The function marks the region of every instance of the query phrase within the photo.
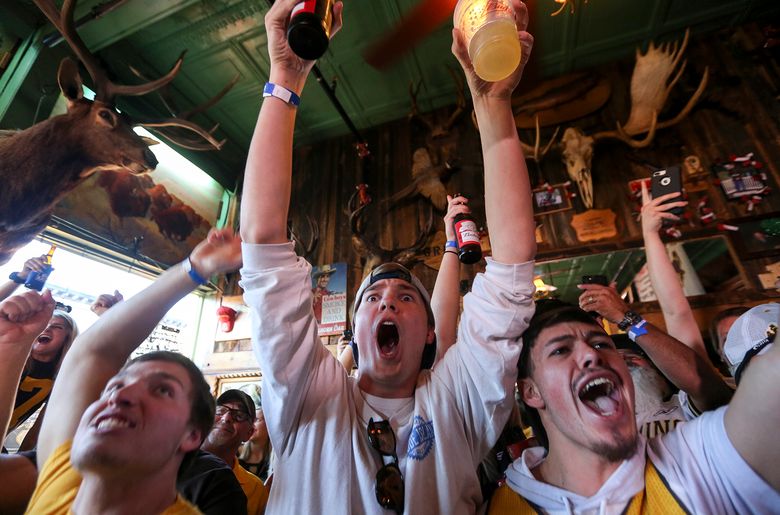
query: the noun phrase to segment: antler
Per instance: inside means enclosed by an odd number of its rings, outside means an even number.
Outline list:
[[[168,73],[157,80],[138,85],[118,85],[109,80],[107,74],[97,59],[89,50],[76,31],[73,16],[77,0],[65,0],[61,11],[57,10],[53,0],[34,0],[35,4],[62,35],[78,58],[86,68],[93,81],[96,92],[96,99],[109,103],[117,96],[140,96],[155,90],[171,82],[179,72],[183,59],[183,53]]]
[[[541,139],[539,114],[535,116],[536,133],[534,146],[532,147],[521,140],[520,142],[524,155],[534,160],[539,164],[552,147],[560,131],[560,126],[556,127],[554,134],[545,146],[540,153]]]
[[[635,148],[640,148],[648,145],[652,142],[654,129],[662,129],[677,124],[688,115],[703,93],[708,81],[709,71],[706,67],[698,87],[685,106],[674,118],[658,122],[657,117],[662,110],[670,93],[681,77],[687,65],[687,61],[683,61],[679,68],[675,73],[688,43],[690,32],[688,28],[682,42],[666,43],[657,47],[651,42],[645,55],[636,50],[636,61],[631,82],[631,110],[627,123],[622,127],[617,123],[617,130],[603,131],[593,135],[594,140],[609,138],[615,138],[625,142]],[[643,140],[636,140],[631,137],[649,132]],[[674,72],[674,77],[669,80]]]
[[[409,83],[409,94],[411,98],[411,109],[408,117],[410,120],[415,118],[421,121],[429,131],[433,132],[435,128],[434,124],[428,119],[420,115],[417,103],[417,96],[422,83],[422,79],[416,84],[416,88],[412,82]]]
[[[199,135],[210,144],[215,150],[220,150],[226,141],[225,139],[219,141],[214,138],[211,133],[193,122],[176,118],[146,118],[146,119],[134,121],[134,125],[140,125],[146,127],[176,127],[189,130]],[[169,132],[163,133],[172,141],[186,148],[191,148],[185,145],[191,145],[193,150],[203,150],[203,146],[195,143],[191,140],[174,136],[172,138]]]
[[[365,258],[363,277],[375,266],[385,261],[394,260],[406,266],[410,265],[416,260],[416,256],[420,249],[424,247],[431,233],[433,226],[433,210],[429,207],[427,224],[420,232],[416,240],[411,246],[388,250],[383,248],[378,244],[365,237],[364,232],[365,221],[363,217],[366,207],[371,204],[365,204],[352,211],[349,218],[353,246],[358,254]]]
[[[460,75],[448,65],[447,68],[455,84],[457,93],[456,108],[454,112],[452,113],[443,127],[443,132],[449,132],[449,131],[465,109],[467,104],[464,89],[463,81]]]
[[[198,134],[200,138],[187,137],[181,134],[177,134],[176,129],[170,130],[162,129],[157,131],[177,145],[187,149],[199,151],[219,150],[227,140],[216,141],[212,136],[219,127],[216,123],[210,130],[206,131],[199,126],[190,121],[193,116],[204,112],[222,99],[240,79],[240,75],[237,74],[214,96],[188,111],[180,112],[167,86],[157,92],[163,104],[173,118],[158,120],[153,119],[136,121],[137,124],[152,127],[162,127],[171,126],[190,130]],[[132,73],[142,79],[147,80],[143,73],[134,67],[130,66]],[[193,124],[189,125],[171,123],[179,120]],[[161,122],[170,123],[172,125],[157,125]],[[193,125],[201,130],[193,130]],[[204,131],[209,137],[203,136]]]
[[[308,259],[311,254],[318,244],[319,238],[319,228],[317,223],[308,215],[306,215],[306,219],[309,226],[309,230],[311,237],[308,243],[304,242],[296,231],[292,221],[288,221],[288,230],[291,240],[301,247],[302,253],[303,256]]]

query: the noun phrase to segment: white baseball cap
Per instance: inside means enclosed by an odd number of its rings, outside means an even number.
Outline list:
[[[766,352],[772,345],[780,323],[780,303],[767,303],[752,308],[740,316],[731,327],[726,338],[723,351],[731,373],[737,381],[750,359],[756,355]]]

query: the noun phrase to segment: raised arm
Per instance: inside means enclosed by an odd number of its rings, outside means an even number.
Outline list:
[[[48,290],[41,294],[31,290],[19,295],[13,296],[0,303],[0,438],[0,442],[4,440],[12,412],[22,371],[27,360],[33,343],[38,335],[44,330],[52,315],[55,303]]]
[[[659,234],[660,229],[664,220],[677,221],[679,217],[667,211],[677,207],[684,207],[688,203],[681,200],[664,204],[662,203],[680,196],[679,192],[671,193],[652,200],[643,182],[642,187],[643,205],[641,215],[641,222],[649,276],[663,314],[668,334],[682,342],[703,357],[707,357],[702,337],[685,294],[678,275],[668,255]]]
[[[697,409],[701,411],[711,410],[729,403],[732,392],[709,361],[678,340],[649,323],[645,323],[647,334],[638,336],[635,341],[664,375],[678,388],[686,392]],[[584,290],[579,299],[580,307],[590,311],[595,311],[608,320],[616,324],[622,320],[629,309],[614,288],[595,284],[583,284],[578,287]]]
[[[287,241],[287,221],[291,188],[292,156],[292,144],[297,107],[279,98],[269,96],[263,100],[248,154],[242,195],[241,216],[241,236],[245,243],[282,243]],[[287,43],[286,32],[290,11],[301,0],[276,0],[265,18],[270,64],[269,82],[300,97],[307,77],[315,61],[304,61],[294,54]],[[333,5],[334,19],[331,35],[335,34],[341,26],[341,1]]]
[[[726,411],[724,423],[729,439],[739,453],[752,469],[768,482],[776,491],[780,491],[780,445],[776,432],[780,424],[780,349],[780,345],[775,344],[765,354],[754,357],[746,369],[732,401]]]
[[[24,264],[22,270],[16,273],[15,272],[16,280],[10,279],[2,284],[0,284],[0,301],[4,300],[14,293],[19,286],[25,282],[30,272],[34,270],[37,271],[42,270],[46,259],[46,255],[41,256],[28,259]],[[10,276],[13,277],[14,273]]]
[[[114,290],[114,294],[101,294],[90,307],[91,311],[98,316],[101,316],[112,307],[120,302],[124,299],[123,295],[117,290]]]
[[[133,351],[141,344],[172,306],[195,288],[197,284],[181,263],[170,268],[146,289],[129,299],[114,306],[102,316],[84,333],[78,337],[64,360],[53,389],[39,437],[37,458],[39,466],[43,465],[51,452],[74,435],[80,419],[86,408],[97,399],[108,380],[119,371]],[[238,269],[241,265],[240,240],[229,230],[212,230],[206,239],[194,248],[189,258],[193,269],[200,277],[206,278],[216,274]]]
[[[460,293],[459,289],[460,267],[460,262],[455,248],[445,248],[431,297],[431,308],[434,315],[437,347],[437,361],[444,355],[449,347],[455,343],[457,334],[457,324],[460,307]],[[465,197],[459,196],[454,197],[447,195],[448,209],[444,219],[445,233],[447,242],[456,240],[453,225],[453,217],[460,213],[469,213],[468,201]]]
[[[526,262],[534,259],[536,253],[535,226],[531,201],[530,182],[512,111],[511,96],[520,79],[533,45],[533,37],[525,30],[528,24],[528,12],[525,4],[520,0],[512,0],[518,33],[522,48],[522,60],[515,72],[506,79],[492,83],[483,81],[475,73],[462,35],[458,29],[453,29],[453,40],[452,51],[462,66],[469,84],[480,133],[485,171],[485,207],[487,223],[490,233],[492,256],[497,262],[508,264]]]

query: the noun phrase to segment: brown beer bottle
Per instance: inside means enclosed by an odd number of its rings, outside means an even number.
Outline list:
[[[476,223],[470,214],[460,213],[453,218],[453,225],[459,252],[458,255],[460,261],[465,264],[472,264],[477,262],[482,258],[482,254],[479,233]]]
[[[303,0],[293,8],[287,32],[287,38],[291,49],[300,57],[307,60],[315,60],[322,56],[328,48],[332,19],[332,6],[333,0]]]

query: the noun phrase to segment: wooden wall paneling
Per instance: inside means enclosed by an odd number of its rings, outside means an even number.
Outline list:
[[[695,203],[706,194],[721,223],[780,212],[780,195],[778,165],[780,158],[780,107],[756,67],[777,65],[761,59],[747,59],[729,34],[737,34],[751,43],[761,34],[751,29],[719,32],[691,42],[687,55],[689,64],[661,119],[676,115],[695,89],[706,65],[712,78],[703,98],[687,119],[674,127],[659,130],[651,147],[635,150],[616,140],[598,143],[592,164],[595,208],[612,209],[617,215],[618,237],[585,245],[579,242],[570,224],[573,214],[585,211],[579,198],[573,200],[573,209],[539,217],[544,241],[539,246],[539,259],[552,259],[641,246],[641,228],[635,217],[636,204],[629,196],[628,181],[649,176],[649,165],[663,166],[679,163],[689,154],[698,155],[708,172],[711,164],[730,155],[754,151],[767,166],[773,193],[747,213],[745,204],[727,200],[720,187],[710,181],[704,191],[690,193],[691,222],[680,227],[686,238],[720,234],[714,226],[703,226],[696,217]],[[320,240],[316,264],[345,261],[349,264],[349,303],[361,279],[362,266],[352,247],[346,204],[361,176],[361,164],[355,153],[353,137],[345,136],[318,145],[295,148],[292,217],[299,217],[306,213],[320,223]],[[412,153],[426,143],[426,129],[420,122],[405,118],[363,131],[374,157],[369,179],[374,204],[371,208],[368,236],[376,238],[387,249],[411,245],[427,215],[427,201],[412,200],[386,213],[384,201],[411,182]],[[453,127],[458,133],[458,168],[445,183],[449,192],[469,194],[478,223],[484,224],[483,171],[479,136],[470,119],[470,108]],[[605,74],[614,86],[611,101],[600,111],[570,123],[589,133],[614,128],[617,121],[626,122],[630,107],[629,85],[634,57],[594,69],[592,73]],[[544,180],[552,184],[569,180],[558,149],[551,150],[537,171],[534,161],[527,162],[533,183]],[[757,262],[739,267],[750,288],[757,288],[755,274],[765,263]],[[420,262],[413,269],[431,290],[437,273]],[[482,266],[462,267],[461,277],[470,282]],[[449,107],[426,114],[434,120],[446,119],[453,110]],[[443,230],[442,213],[434,213],[434,229]],[[527,143],[535,136],[528,130],[520,134]],[[550,136],[554,127],[543,128],[543,140]]]

